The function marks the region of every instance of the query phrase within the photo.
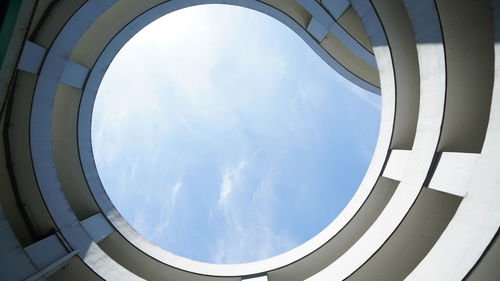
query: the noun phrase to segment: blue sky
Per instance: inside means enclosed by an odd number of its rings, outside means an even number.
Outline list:
[[[134,228],[154,243],[176,254],[196,260],[214,263],[235,263],[255,261],[282,253],[303,243],[318,233],[331,222],[349,201],[363,177],[374,149],[380,118],[380,98],[355,86],[340,76],[316,55],[298,36],[281,23],[263,14],[243,8],[221,5],[205,5],[180,10],[161,18],[145,28],[128,42],[113,61],[100,86],[93,114],[92,139],[96,164],[102,181],[113,203]]]

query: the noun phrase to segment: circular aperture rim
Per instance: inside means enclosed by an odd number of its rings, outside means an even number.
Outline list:
[[[356,213],[370,193],[379,176],[388,151],[392,129],[392,117],[394,112],[393,95],[385,96],[382,108],[382,118],[379,136],[373,157],[364,179],[353,198],[342,212],[327,228],[305,243],[283,254],[267,259],[251,263],[223,265],[204,263],[177,256],[151,243],[134,230],[118,213],[108,197],[100,181],[94,161],[91,143],[91,122],[93,105],[99,84],[107,68],[116,54],[131,37],[145,26],[154,20],[170,12],[187,7],[202,4],[213,4],[218,3],[231,4],[256,10],[266,14],[278,20],[290,28],[302,38],[314,51],[340,74],[359,85],[361,81],[331,58],[309,34],[297,23],[285,14],[277,9],[258,1],[243,1],[239,0],[227,1],[218,0],[198,1],[180,1],[174,0],[156,6],[148,10],[137,17],[118,32],[102,52],[92,69],[85,85],[80,104],[78,119],[78,147],[81,163],[87,183],[99,207],[104,215],[122,236],[145,254],[169,266],[197,274],[217,276],[242,276],[271,271],[291,264],[307,257],[327,243],[345,226]],[[34,101],[32,110],[36,114],[49,115],[51,119],[54,104]],[[43,157],[36,157],[37,149],[41,153],[46,153],[48,144],[50,152],[53,148],[50,141],[43,146],[32,146],[34,168],[45,170],[37,161],[48,160]],[[50,121],[47,126],[31,127],[32,140],[37,137],[50,134]],[[45,79],[44,75],[57,70],[57,68],[43,67],[38,81]],[[95,10],[94,20],[105,13],[106,9]],[[38,177],[40,173],[36,175],[40,185],[52,180]],[[71,36],[71,30],[61,33],[58,37]],[[48,56],[44,65],[51,61],[57,60],[57,58]],[[57,80],[52,93],[54,99],[57,86]],[[69,53],[74,49],[70,45]],[[48,205],[57,203],[46,202]]]

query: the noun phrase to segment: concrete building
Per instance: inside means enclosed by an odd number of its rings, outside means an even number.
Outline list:
[[[227,280],[280,281],[305,280],[500,280],[500,247],[497,235],[500,221],[500,43],[500,0],[218,0],[8,0],[1,3],[3,20],[0,36],[0,95],[2,135],[0,149],[0,280]],[[382,96],[380,134],[371,164],[358,190],[348,205],[328,227],[308,242],[282,255],[253,263],[234,265],[207,264],[174,255],[145,240],[117,212],[100,182],[93,159],[90,137],[92,107],[99,84],[114,55],[140,29],[160,16],[181,8],[206,3],[225,3],[254,9],[277,19],[294,31],[335,70],[357,85]]]

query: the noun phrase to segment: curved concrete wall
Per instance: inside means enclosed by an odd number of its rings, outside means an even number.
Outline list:
[[[124,0],[24,0],[21,6],[2,68],[1,109],[2,132],[0,166],[0,276],[2,280],[273,280],[500,280],[500,248],[497,237],[500,219],[500,93],[498,84],[500,25],[500,2],[495,0],[350,0],[154,0],[146,1]],[[253,263],[234,265],[213,265],[190,260],[165,251],[142,237],[118,213],[106,194],[95,167],[90,138],[92,108],[101,79],[116,53],[140,29],[162,15],[185,7],[208,3],[223,3],[251,8],[276,18],[295,32],[336,71],[357,85],[382,96],[381,123],[379,137],[372,161],[358,190],[343,212],[324,230],[308,242],[282,255]]]

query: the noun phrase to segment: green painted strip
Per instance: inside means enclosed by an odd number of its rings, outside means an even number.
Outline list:
[[[8,2],[6,11],[1,24],[0,33],[0,65],[2,65],[5,56],[12,32],[14,28],[17,17],[21,6],[22,0],[10,0]]]

